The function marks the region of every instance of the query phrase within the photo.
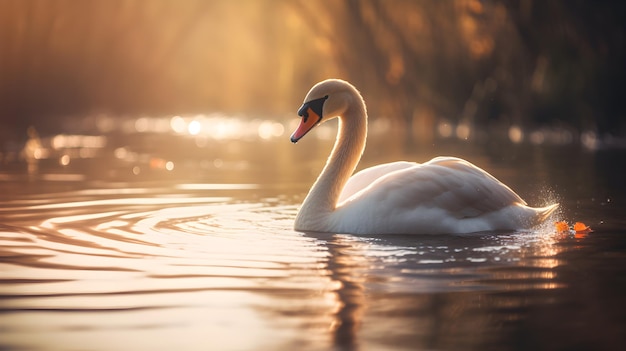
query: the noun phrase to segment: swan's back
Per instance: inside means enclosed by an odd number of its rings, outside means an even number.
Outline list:
[[[423,164],[404,164],[396,170],[380,175],[359,191],[354,192],[336,211],[336,221],[339,231],[358,228],[356,232],[397,233],[421,233],[426,234],[455,233],[526,228],[541,222],[555,209],[556,205],[538,209],[526,206],[526,202],[507,186],[480,168],[464,160],[451,157],[438,157]]]
[[[363,189],[376,180],[393,172],[415,166],[417,163],[413,162],[400,161],[396,162],[388,163],[378,165],[368,168],[362,170],[353,175],[348,181],[342,191],[338,203],[341,203]]]

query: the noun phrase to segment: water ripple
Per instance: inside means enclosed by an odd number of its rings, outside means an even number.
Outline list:
[[[190,184],[169,188],[131,188],[75,191],[44,196],[36,195],[3,203],[0,212],[7,219],[0,229],[0,312],[5,316],[0,323],[0,332],[5,331],[5,345],[51,350],[50,339],[76,346],[83,340],[99,341],[104,345],[93,349],[110,349],[116,346],[106,335],[112,330],[144,349],[158,349],[160,345],[149,341],[155,330],[166,337],[205,341],[208,334],[215,339],[198,345],[228,345],[230,349],[254,348],[274,336],[286,344],[272,344],[271,349],[290,349],[294,340],[306,340],[314,345],[329,345],[328,330],[337,335],[350,335],[367,305],[364,296],[403,296],[436,292],[489,291],[511,291],[561,288],[553,268],[559,265],[552,238],[542,231],[534,232],[435,237],[413,236],[363,236],[294,232],[291,225],[298,206],[273,198],[244,203],[228,196],[216,196],[228,188]],[[384,309],[398,311],[404,308],[400,299]],[[256,191],[256,186],[234,185],[236,191]],[[249,327],[256,332],[243,337],[234,331]],[[41,338],[23,339],[29,333],[37,333]]]

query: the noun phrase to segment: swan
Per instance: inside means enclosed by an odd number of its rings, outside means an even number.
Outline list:
[[[295,144],[318,124],[334,118],[339,118],[337,138],[325,166],[303,202],[295,218],[294,229],[298,231],[327,232],[354,234],[456,234],[486,231],[527,229],[542,222],[557,208],[558,204],[537,208],[529,207],[523,199],[507,186],[482,169],[462,159],[453,157],[437,157],[423,164],[402,161],[378,165],[361,171],[353,175],[365,147],[367,130],[367,115],[365,102],[357,89],[348,82],[337,79],[329,79],[312,86],[298,112],[300,123],[289,139]]]

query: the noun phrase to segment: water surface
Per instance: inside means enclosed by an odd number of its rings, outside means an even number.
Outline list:
[[[371,141],[362,166],[401,159],[425,161],[439,153],[464,157],[485,168],[517,191],[532,204],[541,205],[558,200],[562,210],[544,226],[527,231],[447,236],[357,236],[338,233],[301,233],[291,229],[296,211],[331,147],[325,139],[291,145],[284,139],[204,140],[148,134],[129,140],[112,137],[90,157],[78,157],[72,149],[52,150],[46,159],[6,163],[0,177],[0,349],[5,350],[411,350],[612,350],[624,345],[626,321],[626,224],[624,210],[623,166],[616,165],[625,153],[617,151],[590,151],[574,146],[470,146],[457,142],[439,142],[418,148],[389,144],[384,137]],[[589,234],[555,233],[554,220],[583,221],[595,230]]]

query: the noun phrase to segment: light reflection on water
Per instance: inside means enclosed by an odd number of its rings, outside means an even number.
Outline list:
[[[268,334],[286,341],[298,336],[273,330],[282,326],[268,320],[263,310],[268,306],[306,312],[314,307],[329,306],[329,279],[320,279],[320,265],[326,255],[311,239],[288,230],[294,206],[276,206],[266,209],[260,204],[237,203],[222,197],[193,197],[186,194],[159,194],[155,197],[135,197],[142,189],[128,189],[129,197],[103,200],[83,200],[84,192],[76,192],[74,201],[66,194],[62,203],[18,204],[3,209],[3,215],[28,212],[31,218],[18,220],[22,227],[5,227],[0,234],[3,259],[0,290],[4,315],[0,328],[4,331],[3,344],[11,346],[31,346],[37,349],[55,349],[54,345],[75,348],[88,341],[89,348],[127,348],[131,345],[144,349],[162,349],[180,342],[189,343],[186,347],[203,349],[207,347],[222,345],[232,348],[253,348],[269,341]],[[300,321],[325,331],[330,317],[323,313]],[[251,330],[243,338],[240,334],[241,328]],[[110,337],[110,331],[117,333],[114,341]],[[27,338],[34,332],[37,338]]]
[[[71,156],[67,165],[53,158],[31,160],[26,171],[0,171],[0,349],[56,350],[61,349],[205,350],[448,349],[479,350],[560,349],[591,345],[600,349],[621,344],[621,315],[610,314],[624,309],[623,284],[615,280],[625,268],[623,204],[623,172],[616,171],[613,158],[584,152],[573,157],[570,149],[548,150],[490,147],[478,151],[468,144],[424,146],[423,154],[407,153],[387,138],[369,140],[364,166],[400,159],[423,161],[441,153],[466,157],[508,183],[534,205],[554,202],[553,192],[536,189],[554,188],[563,209],[559,219],[584,221],[597,231],[587,238],[555,234],[551,223],[527,232],[482,233],[459,236],[363,236],[296,232],[291,229],[297,208],[332,146],[324,138],[308,141],[315,147],[295,147],[287,141],[271,141],[281,130],[274,122],[258,121],[254,131],[271,137],[235,142],[207,136],[208,127],[199,119],[152,125],[149,119],[134,121],[132,139],[110,135],[104,144],[100,139],[64,137],[55,141],[66,148],[86,142],[99,151],[82,158],[51,148]],[[153,137],[151,128],[179,128],[182,135]]]
[[[431,302],[420,302],[421,297],[433,294],[480,293],[556,289],[564,287],[552,269],[559,265],[555,235],[545,228],[527,232],[438,237],[384,236],[357,236],[294,232],[291,228],[297,205],[270,197],[260,202],[245,202],[226,196],[208,196],[216,191],[254,190],[258,187],[249,184],[215,185],[180,184],[172,188],[118,188],[114,198],[104,189],[88,189],[66,192],[57,200],[12,200],[0,212],[7,220],[0,233],[2,315],[0,326],[3,346],[39,349],[78,348],[87,345],[89,349],[166,349],[174,346],[189,349],[290,349],[295,346],[306,349],[322,349],[333,346],[355,347],[366,339],[383,349],[389,334],[420,336],[413,328],[395,324],[413,313],[424,324]],[[407,296],[418,296],[416,301],[406,302]],[[462,304],[455,306],[463,311],[469,307]],[[506,299],[505,304],[521,304]]]

